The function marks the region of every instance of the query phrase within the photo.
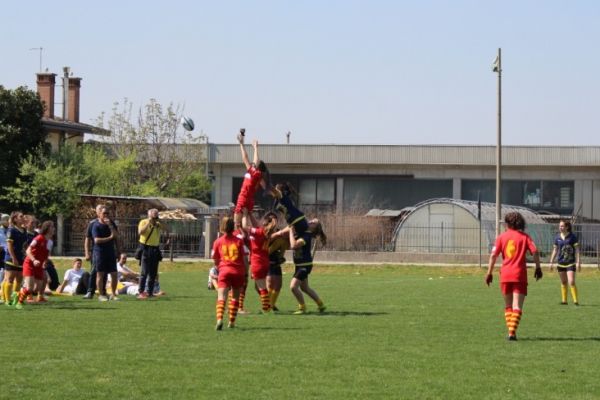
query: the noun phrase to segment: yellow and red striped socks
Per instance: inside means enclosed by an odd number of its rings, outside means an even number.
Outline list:
[[[271,309],[271,305],[269,293],[267,289],[259,289],[259,293],[263,312],[269,312]]]
[[[230,303],[229,304],[229,327],[233,327],[234,326],[238,311],[239,307],[239,301],[235,299],[231,299]]]
[[[216,307],[216,315],[217,321],[222,320],[224,315],[225,305],[225,300],[217,300]]]
[[[245,283],[244,286],[240,289],[239,300],[239,308],[240,310],[244,310],[244,303],[247,285]]]
[[[510,331],[512,317],[512,313],[513,311],[512,307],[505,307],[505,311],[504,316],[505,314],[505,319],[507,327],[509,330]]]
[[[29,292],[28,288],[25,287],[21,289],[18,294],[18,303],[23,304],[26,298],[31,295],[30,290]]]
[[[510,320],[508,324],[508,328],[509,336],[515,336],[519,325],[522,314],[522,311],[519,309],[513,309]]]

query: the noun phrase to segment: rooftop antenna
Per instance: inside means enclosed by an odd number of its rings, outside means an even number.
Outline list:
[[[286,134],[286,138],[287,144],[290,144],[290,141],[291,131],[288,131]]]
[[[41,47],[32,48],[28,49],[31,51],[32,50],[39,50],[39,71],[40,73],[43,72],[42,69],[42,57],[43,47],[39,46]]]

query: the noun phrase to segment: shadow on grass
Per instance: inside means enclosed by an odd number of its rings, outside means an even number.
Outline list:
[[[364,311],[366,312],[344,311],[326,311],[322,313],[314,312],[308,312],[302,315],[294,315],[293,312],[278,312],[277,315],[290,316],[298,317],[300,318],[304,316],[333,317],[359,316],[374,316],[389,315],[385,312],[370,312]]]
[[[266,326],[254,327],[248,327],[235,325],[237,326],[233,329],[235,330],[242,331],[292,331],[303,330],[307,328],[287,327],[270,327]],[[226,329],[228,328],[223,328]]]
[[[600,336],[593,336],[591,337],[535,337],[523,338],[519,338],[519,341],[600,341]]]
[[[113,310],[117,309],[117,307],[105,305],[93,305],[88,302],[82,302],[62,302],[50,303],[42,305],[36,305],[38,304],[24,306],[23,310],[18,311],[42,311],[46,309],[71,310]]]

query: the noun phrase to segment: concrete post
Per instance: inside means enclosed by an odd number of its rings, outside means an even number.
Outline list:
[[[64,254],[64,218],[63,214],[57,214],[56,235],[56,247],[55,254],[61,256]]]
[[[213,244],[217,237],[218,229],[218,217],[214,216],[206,216],[204,219],[204,238],[205,242],[204,251],[204,258],[210,258]]]

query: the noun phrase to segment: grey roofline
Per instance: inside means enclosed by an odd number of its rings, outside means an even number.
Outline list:
[[[329,144],[325,145],[311,144],[261,144],[259,148],[260,157],[268,164],[309,164],[397,165],[461,165],[496,166],[495,146],[470,145],[339,145]],[[600,146],[503,146],[503,166],[543,166],[596,167],[600,166]],[[214,144],[210,143],[210,162],[220,164],[242,164],[238,144]]]
[[[67,121],[60,119],[55,119],[44,117],[42,120],[42,125],[47,129],[55,129],[68,131],[72,132],[83,133],[87,133],[104,136],[110,136],[111,132],[105,129],[99,128],[95,126],[83,123],[72,121]]]

